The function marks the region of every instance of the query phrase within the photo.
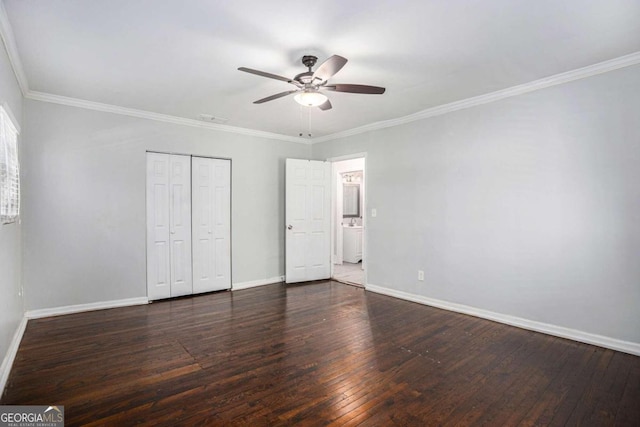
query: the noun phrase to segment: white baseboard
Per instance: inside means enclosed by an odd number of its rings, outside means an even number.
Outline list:
[[[0,366],[0,397],[3,395],[6,384],[22,338],[26,328],[27,322],[27,318],[23,317],[15,332],[6,354]]]
[[[233,291],[271,284],[283,282],[286,278],[283,276],[271,277],[273,278],[245,282],[235,283],[231,286]]]
[[[498,313],[469,306],[449,302],[409,293],[367,283],[365,290],[401,299],[460,313],[486,319],[521,328],[598,346],[640,356],[640,343],[630,342],[590,333],[508,315]]]
[[[90,311],[129,306],[149,304],[149,299],[146,297],[133,298],[100,302],[40,309],[26,311],[24,315],[27,319],[32,319],[62,315]],[[232,284],[232,290],[238,290],[276,283],[284,281],[284,276],[278,276],[273,278],[237,283]]]
[[[139,297],[137,298],[133,298],[100,302],[75,305],[50,308],[33,310],[26,311],[24,316],[28,319],[32,319],[55,316],[75,313],[128,306],[148,304],[149,301],[147,297]]]

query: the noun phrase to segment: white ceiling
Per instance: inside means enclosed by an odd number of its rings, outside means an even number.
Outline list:
[[[315,138],[384,120],[405,116],[428,108],[503,89],[640,51],[640,0],[393,0],[326,0],[317,2],[248,0],[4,0],[4,4],[30,90],[193,119],[204,113],[228,119],[227,125],[293,136],[310,129]],[[367,84],[387,87],[385,95],[360,95],[329,92],[334,109],[324,112],[299,106],[290,96],[260,105],[251,104],[256,99],[294,88],[286,83],[236,71],[241,65],[289,77],[306,70],[299,61],[304,54],[315,54],[322,61],[334,53],[350,59],[348,63],[330,82]]]

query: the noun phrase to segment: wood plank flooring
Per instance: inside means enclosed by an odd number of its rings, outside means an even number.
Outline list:
[[[292,425],[312,426],[545,425],[640,426],[640,357],[575,342],[371,293],[357,287],[326,281],[297,286],[273,285],[239,291],[219,293],[136,306],[29,321],[1,404],[64,404],[67,425],[244,425],[259,426]]]

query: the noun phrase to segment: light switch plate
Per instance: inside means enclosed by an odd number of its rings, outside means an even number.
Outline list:
[[[377,209],[373,208],[371,210],[371,217],[376,217],[377,215]]]

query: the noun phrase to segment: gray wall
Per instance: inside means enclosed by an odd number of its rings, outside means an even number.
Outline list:
[[[640,343],[640,66],[635,66],[430,119],[314,145],[313,158],[322,159],[358,152],[367,152],[367,208],[377,208],[377,218],[368,217],[368,282],[379,286],[623,340]],[[418,270],[425,270],[425,282],[416,281]]]
[[[192,154],[232,159],[232,274],[234,283],[272,278],[284,274],[284,158],[310,158],[310,146],[152,121],[34,101],[25,101],[25,152],[23,158],[24,217],[24,263],[23,278],[28,310],[146,296],[145,213],[146,150]]]
[[[23,314],[23,299],[20,293],[21,253],[21,225],[17,223],[0,225],[0,364],[5,357],[7,350]],[[0,104],[6,103],[20,126],[22,126],[22,96],[6,53],[4,45],[0,43],[0,91]],[[21,135],[18,138],[19,150],[23,150],[24,140]]]

